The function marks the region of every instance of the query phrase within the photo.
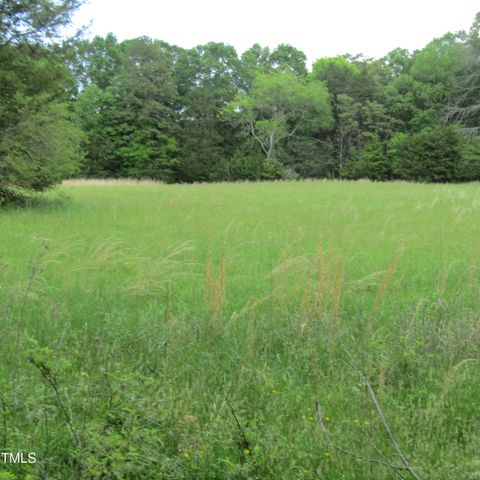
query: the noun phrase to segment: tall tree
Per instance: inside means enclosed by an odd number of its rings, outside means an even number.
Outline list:
[[[44,190],[74,171],[81,157],[78,145],[79,132],[70,120],[66,104],[72,81],[70,73],[65,64],[64,50],[55,41],[60,34],[60,29],[69,22],[72,14],[81,2],[72,0],[50,1],[4,0],[0,6],[0,197],[10,197],[33,190]]]
[[[153,40],[146,38],[140,38],[125,42],[124,49],[123,67],[119,79],[118,92],[123,118],[119,125],[119,135],[123,140],[118,152],[124,159],[123,174],[135,177],[148,177],[168,181],[174,181],[177,163],[177,145],[174,132],[175,127],[173,106],[176,95],[176,89],[170,64],[167,57]]]
[[[8,45],[33,44],[43,44],[46,42],[58,39],[60,35],[62,27],[70,23],[72,15],[80,6],[84,0],[63,0],[59,1],[49,0],[2,0],[0,7],[0,46]]]
[[[331,124],[332,120],[327,90],[323,84],[318,82],[305,82],[300,80],[292,73],[278,73],[270,75],[259,74],[253,84],[252,88],[248,94],[239,94],[229,106],[228,111],[231,116],[243,125],[245,129],[257,142],[266,156],[267,161],[278,162],[277,153],[285,139],[292,137],[303,127],[307,124],[312,128],[328,128]]]
[[[91,41],[81,41],[78,47],[78,58],[74,69],[80,88],[85,88],[89,85],[96,84],[102,91],[112,85],[116,79],[120,71],[122,60],[122,49],[114,35],[110,32],[105,38],[97,36]]]
[[[271,72],[271,60],[270,62],[271,53],[269,47],[262,47],[257,43],[256,43],[242,54],[241,59],[241,68],[242,86],[244,91],[248,91],[250,88],[256,76],[261,73],[266,74]]]
[[[288,44],[282,44],[273,50],[270,56],[270,63],[273,70],[283,72],[291,72],[297,76],[302,77],[307,75],[306,60],[306,56],[303,52]]]
[[[185,181],[229,180],[228,161],[238,144],[237,131],[221,117],[221,111],[235,96],[241,88],[240,62],[234,48],[225,44],[212,42],[180,53],[174,69],[179,88],[178,109],[180,120],[179,146],[180,150],[179,180]]]
[[[163,45],[146,37],[125,41],[117,47],[113,41],[107,37],[104,43],[95,38],[94,47],[101,46],[100,53],[89,66],[89,79],[96,82],[88,85],[79,95],[76,109],[77,115],[87,133],[86,146],[87,160],[83,172],[93,175],[123,177],[127,176],[139,178],[148,177],[170,182],[176,179],[178,161],[177,156],[177,123],[174,109],[177,93],[170,60],[163,50]],[[118,57],[118,66],[111,69],[105,69],[105,59]]]
[[[353,87],[354,80],[360,73],[358,67],[343,56],[336,57],[328,57],[319,59],[313,64],[311,77],[326,84],[333,98],[333,103],[335,104],[337,96],[341,94],[351,95]]]
[[[461,62],[461,70],[457,72],[454,91],[446,112],[446,119],[452,121],[461,121],[464,131],[471,137],[478,135],[480,132],[480,11],[476,16],[466,40],[465,46],[459,59]]]

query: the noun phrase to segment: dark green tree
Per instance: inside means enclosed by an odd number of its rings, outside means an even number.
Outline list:
[[[241,87],[240,62],[234,48],[224,43],[211,43],[181,52],[175,67],[175,77],[180,90],[177,107],[180,119],[179,142],[180,155],[179,174],[179,181],[186,181],[233,180],[231,169],[229,169],[229,160],[239,146],[240,142],[237,128],[223,119],[221,113],[224,107],[231,102]]]
[[[286,72],[290,72],[299,77],[303,77],[307,75],[306,60],[306,56],[303,52],[288,44],[282,44],[273,50],[270,56],[269,62],[273,71]]]
[[[62,45],[55,42],[60,34],[60,29],[69,22],[72,14],[81,2],[72,0],[58,1],[20,1],[4,0],[0,6],[0,200],[46,189],[75,171],[81,157],[79,147],[80,132],[71,121],[67,106],[74,81],[66,64],[66,53]]]
[[[58,40],[61,34],[61,28],[70,23],[73,14],[80,6],[84,0],[2,0],[0,7],[0,46],[11,45],[24,45],[41,44]]]
[[[174,182],[178,163],[177,154],[176,125],[173,107],[177,93],[169,59],[154,41],[144,37],[124,42],[122,70],[119,76],[116,92],[118,104],[117,133],[119,137],[118,153],[123,159],[121,175],[139,178],[145,177]]]
[[[457,128],[453,126],[440,125],[433,128],[426,128],[419,132],[405,137],[395,145],[395,155],[393,159],[393,173],[396,178],[412,181],[431,182],[448,182],[461,180],[458,170],[458,166],[462,160],[461,138]]]
[[[264,74],[271,73],[272,68],[270,59],[271,53],[268,47],[262,47],[257,43],[256,43],[242,54],[241,59],[240,73],[241,73],[242,84],[241,84],[243,91],[248,91],[257,75],[262,73]]]
[[[39,108],[33,109],[26,109],[20,115],[18,122],[5,130],[3,137],[0,167],[0,185],[7,197],[16,193],[22,193],[29,190],[42,191],[61,181],[76,171],[80,154],[80,137],[78,129],[68,119],[68,112],[65,105],[54,103],[49,103]]]
[[[162,43],[144,37],[126,41],[119,45],[110,35],[105,40],[94,38],[91,48],[87,48],[85,87],[78,96],[75,111],[85,133],[86,160],[81,171],[86,175],[97,176],[152,178],[169,182],[176,180],[178,163],[178,129],[175,108],[177,93],[170,57],[165,53]]]
[[[456,179],[467,182],[470,181],[480,181],[480,136],[475,137],[470,139],[462,144],[461,160],[456,165]]]

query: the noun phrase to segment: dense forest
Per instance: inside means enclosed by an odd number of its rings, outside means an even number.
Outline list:
[[[232,46],[214,42],[188,49],[145,37],[119,42],[112,33],[105,37],[62,39],[59,32],[81,2],[76,0],[32,2],[25,0],[7,0],[2,3],[0,21],[0,196],[14,195],[15,189],[41,190],[67,176],[151,178],[167,182],[190,182],[255,180],[288,178],[399,179],[430,182],[455,182],[480,180],[480,137],[476,137],[480,113],[480,13],[468,32],[448,33],[413,53],[399,47],[378,60],[351,54],[317,59],[309,72],[304,53],[286,43],[272,50],[256,44],[239,56]]]

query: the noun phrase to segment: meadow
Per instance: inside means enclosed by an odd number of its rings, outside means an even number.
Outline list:
[[[225,184],[169,185],[150,183],[67,183],[27,208],[0,208],[0,451],[36,453],[36,464],[0,464],[0,480],[29,479],[287,479],[372,480],[403,478],[474,480],[480,477],[480,184],[438,185],[399,183],[311,181]]]

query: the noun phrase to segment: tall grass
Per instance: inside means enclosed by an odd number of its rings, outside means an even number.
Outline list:
[[[62,185],[60,201],[55,193],[33,208],[0,210],[0,306],[2,340],[0,344],[0,451],[36,452],[38,463],[17,465],[0,462],[0,479],[137,479],[361,479],[412,478],[407,470],[395,471],[384,461],[401,462],[364,381],[342,358],[364,373],[406,459],[421,479],[474,479],[480,475],[480,255],[480,191],[478,185],[427,185],[338,182],[182,185],[145,184],[108,187],[84,184]],[[330,443],[316,414],[316,403],[321,404]]]

